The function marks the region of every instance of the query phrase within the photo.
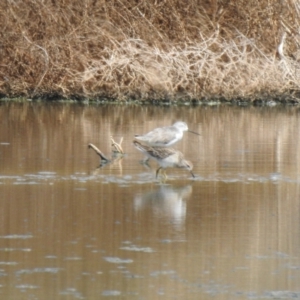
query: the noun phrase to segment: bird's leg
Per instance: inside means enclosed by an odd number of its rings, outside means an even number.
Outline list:
[[[150,163],[149,165],[150,157],[145,156],[142,160],[139,161],[139,163],[145,166],[145,167],[150,168]]]
[[[163,171],[164,180],[168,179],[167,178],[166,170],[164,168]]]
[[[156,179],[158,176],[159,172],[162,168],[163,167],[159,167],[156,172]]]
[[[193,177],[194,179],[195,177],[195,176],[191,170],[190,172]]]

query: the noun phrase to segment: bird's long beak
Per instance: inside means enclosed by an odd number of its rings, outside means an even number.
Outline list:
[[[201,134],[198,133],[190,130],[187,131],[189,132],[200,136]]]

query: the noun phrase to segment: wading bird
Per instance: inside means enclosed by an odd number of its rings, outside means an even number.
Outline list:
[[[179,122],[174,123],[172,126],[162,127],[157,128],[143,135],[135,135],[135,140],[137,140],[140,142],[147,144],[148,146],[155,147],[168,147],[176,143],[180,140],[181,140],[183,136],[183,132],[187,131],[195,134],[200,135],[200,134],[189,130],[187,124],[184,122],[179,121]]]
[[[181,168],[185,169],[189,171],[193,177],[195,177],[192,171],[193,165],[190,161],[184,159],[184,157],[182,153],[181,152],[171,148],[159,147],[152,147],[144,145],[143,145],[137,141],[134,140],[133,143],[136,148],[143,153],[149,158],[156,160],[160,167],[156,170],[156,179],[161,169],[171,168],[169,167],[177,168]],[[164,173],[164,177],[167,178],[165,171]]]

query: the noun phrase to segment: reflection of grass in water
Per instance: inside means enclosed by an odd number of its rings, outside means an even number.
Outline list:
[[[56,3],[25,0],[18,3],[4,1],[0,1],[0,16],[5,28],[5,33],[1,35],[2,46],[1,61],[0,93],[12,96],[19,95],[28,95],[35,96],[43,94],[53,97],[60,95],[68,96],[73,95],[95,97],[103,96],[121,99],[131,98],[156,99],[174,99],[180,97],[187,99],[212,96],[241,97],[268,92],[279,93],[290,87],[297,87],[297,69],[286,60],[280,61],[274,57],[284,30],[288,32],[287,42],[283,50],[296,59],[298,38],[293,32],[297,32],[300,21],[296,7],[297,3],[264,0],[253,3],[249,1],[195,1],[144,1],[136,6],[136,1],[130,0],[125,1],[87,2],[83,6],[81,1],[61,2]]]

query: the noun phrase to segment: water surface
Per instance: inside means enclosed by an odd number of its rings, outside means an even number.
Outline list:
[[[0,294],[3,299],[224,299],[300,299],[300,229],[299,200],[300,192],[299,109],[295,107],[250,107],[246,108],[226,106],[175,107],[92,105],[50,103],[13,103],[1,102],[0,107]],[[133,135],[147,132],[155,127],[169,125],[179,120],[187,122],[191,130],[201,133],[201,137],[187,133],[175,147],[194,163],[195,180],[186,170],[169,169],[167,182],[161,182],[155,178],[156,164],[151,160],[149,168],[139,162],[144,156],[132,146]],[[111,156],[111,135],[117,142],[123,137],[124,157],[102,167],[95,152],[87,147],[91,142],[107,155]]]

